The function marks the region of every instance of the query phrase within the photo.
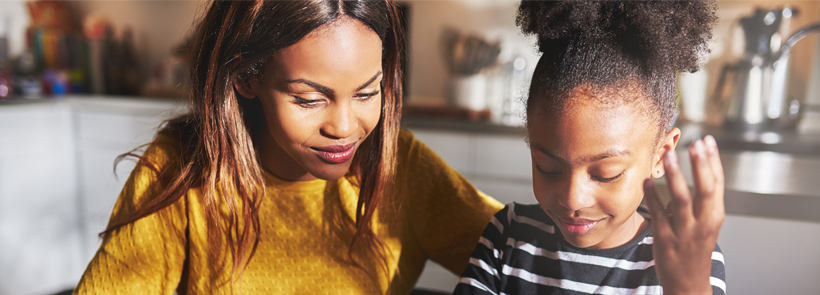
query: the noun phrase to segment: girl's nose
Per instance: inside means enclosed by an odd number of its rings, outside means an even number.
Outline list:
[[[566,186],[559,199],[559,204],[569,210],[567,211],[573,212],[584,208],[591,207],[595,204],[595,200],[586,187],[588,185],[588,181],[578,176],[572,176],[567,181]]]

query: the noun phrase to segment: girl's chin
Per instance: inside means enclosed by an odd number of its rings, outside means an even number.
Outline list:
[[[596,245],[597,245],[599,241],[592,241],[591,239],[581,238],[566,238],[564,239],[572,245],[579,248],[589,248],[594,249]]]
[[[575,234],[568,232],[566,228],[561,228],[561,233],[566,241],[570,244],[576,247],[581,248],[597,249],[600,244],[601,244],[602,240],[596,232],[587,232],[582,235]]]

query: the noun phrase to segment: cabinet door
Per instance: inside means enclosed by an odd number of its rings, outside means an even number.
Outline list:
[[[475,148],[475,158],[474,156],[476,175],[501,179],[510,179],[527,181],[531,182],[531,176],[532,172],[530,150],[523,137],[510,135],[476,135]]]
[[[531,183],[524,181],[499,180],[485,177],[468,177],[468,180],[477,188],[483,192],[491,196],[503,204],[508,204],[514,202],[525,204],[532,204],[537,202],[533,194]]]
[[[475,138],[472,134],[459,132],[419,129],[410,129],[419,141],[424,143],[443,159],[443,160],[460,173],[465,175],[474,174],[475,164],[474,160],[475,150]]]
[[[0,112],[0,184],[0,294],[46,294],[74,286],[85,266],[80,260],[79,220],[78,215],[75,155],[71,110],[70,105],[60,102],[1,107]]]
[[[734,215],[728,215],[721,230],[718,242],[724,255],[726,266],[727,294],[816,294],[820,288],[820,252],[816,250],[820,244],[820,223]]]
[[[49,221],[19,234],[7,235],[0,234],[0,294],[6,295],[21,294],[50,294],[74,287],[79,280],[87,263],[81,260],[79,253],[81,242],[79,236],[79,229],[76,222],[53,222]]]

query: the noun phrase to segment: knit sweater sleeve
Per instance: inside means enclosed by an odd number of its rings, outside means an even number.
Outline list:
[[[122,227],[105,236],[99,249],[88,266],[73,294],[173,294],[180,284],[186,253],[186,204],[184,196],[172,204],[154,213]],[[147,204],[167,186],[168,174],[178,170],[178,157],[173,139],[160,134],[146,150],[129,177],[117,201],[110,219],[110,224],[123,220]]]
[[[461,274],[467,266],[472,252],[484,228],[494,213],[503,208],[502,204],[477,189],[465,178],[447,164],[427,146],[418,140],[407,130],[400,133],[399,143],[398,168],[396,181],[406,200],[403,204],[409,209],[413,217],[411,222],[415,236],[426,256],[456,274]]]

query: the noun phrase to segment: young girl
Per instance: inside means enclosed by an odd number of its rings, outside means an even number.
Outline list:
[[[525,33],[537,35],[539,47],[543,54],[535,70],[527,104],[527,128],[533,168],[533,190],[539,205],[511,204],[494,216],[480,240],[454,293],[464,294],[726,294],[723,256],[715,243],[725,215],[723,204],[723,174],[716,145],[712,136],[695,142],[688,148],[696,187],[691,193],[680,171],[674,150],[680,136],[678,128],[670,128],[674,117],[676,72],[697,70],[699,58],[705,53],[711,25],[715,22],[714,3],[699,2],[523,1],[516,20]],[[665,173],[673,201],[664,209],[649,177],[661,178]],[[651,215],[640,205],[645,195]]]
[[[169,121],[141,156],[117,202],[101,246],[75,290],[75,294],[301,294],[409,294],[429,257],[457,274],[463,271],[483,226],[502,205],[478,191],[408,132],[400,131],[402,35],[396,8],[390,1],[216,1],[211,3],[195,34],[192,52],[192,113]]]

